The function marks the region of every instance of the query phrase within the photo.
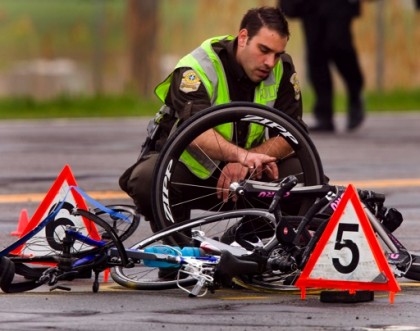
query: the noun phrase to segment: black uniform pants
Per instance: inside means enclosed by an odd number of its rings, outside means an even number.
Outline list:
[[[334,64],[342,77],[348,93],[349,111],[360,108],[361,98],[361,93],[363,85],[363,76],[360,68],[356,51],[353,44],[351,29],[351,25],[352,17],[340,15],[305,15],[302,19],[306,39],[307,61],[309,73],[309,77],[314,89],[316,98],[315,102],[314,111],[315,118],[320,122],[325,123],[333,123],[333,83],[330,69],[330,65]]]

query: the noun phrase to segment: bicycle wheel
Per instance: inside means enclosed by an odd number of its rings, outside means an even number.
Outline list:
[[[229,230],[239,224],[244,225],[244,219],[253,224],[252,233],[254,235],[264,237],[267,231],[267,225],[274,231],[275,223],[274,216],[265,210],[255,209],[245,209],[210,215],[203,218],[199,218],[178,223],[168,227],[160,231],[132,246],[130,250],[143,250],[155,246],[167,246],[168,240],[176,234],[178,239],[182,236],[184,246],[203,247],[202,241],[192,240],[190,235],[193,230],[198,230],[203,232],[205,238],[211,238],[215,241]],[[170,279],[163,277],[159,277],[159,272],[163,270],[145,265],[144,261],[138,261],[133,268],[116,267],[112,269],[111,275],[115,282],[127,288],[139,290],[160,290],[174,288],[180,285],[184,287],[195,284],[196,280],[190,277],[184,278],[178,280],[174,278]],[[267,239],[263,240],[258,244],[263,246],[268,245],[272,236]],[[247,253],[245,249],[241,248],[239,243],[235,242],[234,245],[242,252]],[[174,269],[173,277],[178,272]]]
[[[229,123],[233,129],[233,136],[231,140],[236,146],[243,146],[245,142],[240,142],[237,133],[242,130],[249,130],[256,125],[263,128],[266,138],[281,137],[291,146],[293,153],[278,161],[279,173],[283,176],[294,174],[302,185],[317,185],[323,182],[324,176],[321,162],[316,149],[306,132],[285,114],[275,109],[251,103],[234,103],[212,107],[198,113],[180,126],[168,141],[158,158],[154,176],[155,183],[152,195],[153,213],[158,227],[163,228],[174,223],[195,217],[207,215],[211,212],[250,208],[263,208],[268,207],[272,196],[263,197],[239,197],[235,203],[230,200],[226,203],[217,198],[216,184],[223,164],[209,158],[196,143],[190,144],[204,132],[223,124]],[[200,179],[191,173],[192,165],[187,165],[183,160],[185,150],[191,151],[190,146],[194,146],[195,153],[199,153],[204,160],[200,164],[207,163],[215,171],[205,179]],[[314,199],[301,200],[297,209],[292,212],[301,215],[309,208]],[[286,168],[293,169],[294,173],[285,173],[281,171]],[[184,181],[185,176],[194,176],[192,181]]]
[[[3,261],[0,266],[0,270],[13,264],[14,272],[2,273],[0,286],[3,291],[9,293],[26,291],[42,285],[38,280],[45,270],[63,260],[65,228],[71,221],[61,215],[51,220],[40,232],[36,233],[20,246],[19,250],[2,257]],[[90,262],[71,266],[75,276],[90,277],[92,268],[98,267],[101,271],[99,264],[103,265],[103,258],[107,249],[112,246],[116,246],[124,263],[128,261],[121,241],[128,238],[139,224],[139,217],[130,206],[108,206],[108,208],[119,213],[106,216],[105,212],[97,210],[95,214],[85,210],[78,210],[78,214],[83,216],[87,220],[95,225],[96,232],[100,237],[90,238],[89,234],[83,236],[89,239],[100,239],[103,243],[98,247],[92,243],[75,241],[66,253],[71,261],[88,255],[95,256]]]

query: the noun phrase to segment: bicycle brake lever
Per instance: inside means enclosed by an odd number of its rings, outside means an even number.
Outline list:
[[[296,177],[297,176],[291,175],[282,180],[279,185],[280,187],[276,193],[275,194],[268,210],[268,212],[273,213],[276,208],[279,202],[284,196],[287,193],[294,187],[297,185],[298,181]]]

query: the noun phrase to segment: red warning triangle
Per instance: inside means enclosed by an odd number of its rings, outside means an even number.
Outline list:
[[[67,224],[76,226],[81,229],[82,233],[96,239],[100,238],[94,223],[81,216],[74,216],[69,213],[74,207],[88,210],[85,200],[75,191],[71,189],[71,186],[78,186],[69,165],[66,165],[58,176],[45,197],[38,207],[31,219],[20,235],[22,237],[32,230],[49,215],[52,210],[61,202],[65,200],[62,208],[51,222],[43,229],[23,245],[14,250],[11,254],[36,256],[45,254],[48,248],[49,253],[54,247],[57,240],[52,237],[49,233],[54,233],[55,236],[60,236],[60,231],[59,226],[63,226]],[[49,247],[42,248],[41,241],[48,241]]]
[[[348,290],[352,292],[359,290],[369,290],[390,291],[391,303],[395,293],[401,290],[388,264],[370,223],[364,211],[356,190],[353,186],[349,185],[342,197],[337,207],[299,278],[295,285],[302,289],[302,298],[305,298],[305,289],[309,287],[339,289]]]

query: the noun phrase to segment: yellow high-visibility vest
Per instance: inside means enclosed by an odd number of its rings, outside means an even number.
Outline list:
[[[233,36],[229,35],[211,38],[205,41],[197,48],[179,61],[175,68],[185,67],[192,68],[199,77],[206,89],[212,105],[217,105],[229,103],[231,101],[226,77],[222,62],[213,49],[212,45],[223,40],[234,40]],[[278,62],[268,77],[257,85],[254,94],[254,102],[273,107],[277,97],[277,93],[283,73],[283,67],[282,60]],[[216,169],[220,161],[214,160],[210,160],[204,156],[202,152],[188,148],[182,154],[180,159],[189,169],[193,173],[198,177],[202,179],[208,179]],[[263,140],[264,132],[264,127],[255,123],[251,123],[244,148],[249,149],[255,141]],[[156,87],[155,92],[161,101],[164,102],[168,93],[172,78],[172,74]],[[213,128],[226,139],[232,141],[233,129],[232,123],[226,123]]]

